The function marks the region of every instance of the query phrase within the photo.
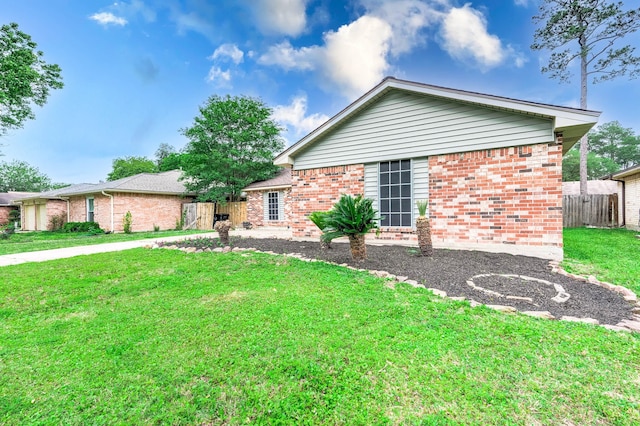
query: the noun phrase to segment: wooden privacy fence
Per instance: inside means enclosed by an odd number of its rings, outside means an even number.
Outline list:
[[[589,195],[567,195],[563,196],[563,227],[580,227],[584,226],[607,227],[618,227],[618,194],[591,194]]]
[[[188,203],[183,205],[184,224],[183,228],[188,229],[209,230],[213,229],[215,215],[228,214],[233,226],[237,227],[241,226],[243,222],[247,220],[247,215],[246,202],[234,202],[223,205],[212,203]]]
[[[224,205],[218,204],[216,211],[216,214],[229,214],[229,219],[234,227],[240,227],[243,222],[247,221],[247,202],[229,202]]]

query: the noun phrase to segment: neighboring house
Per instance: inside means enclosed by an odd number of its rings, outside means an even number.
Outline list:
[[[0,193],[0,226],[7,224],[9,221],[9,215],[12,210],[19,210],[19,206],[14,204],[13,201],[27,196],[34,195],[37,193],[25,192],[9,192],[7,193]]]
[[[623,189],[624,223],[627,228],[633,230],[640,231],[640,164],[639,164],[610,175],[606,178],[623,183]]]
[[[132,218],[132,230],[136,232],[141,231],[152,231],[156,226],[162,229],[174,229],[182,214],[182,204],[192,201],[190,196],[185,197],[186,188],[179,180],[181,171],[170,171],[156,174],[144,173],[114,181],[97,184],[79,184],[18,199],[21,205],[22,226],[23,230],[47,230],[53,216],[62,215],[67,222],[96,221],[103,230],[114,232],[123,232],[123,216],[130,211]]]
[[[278,227],[288,227],[290,222],[292,204],[291,195],[291,188],[292,184],[291,173],[291,169],[287,168],[283,168],[275,177],[264,181],[255,182],[251,184],[244,189],[247,201],[247,221],[254,226],[263,227],[267,226]]]
[[[436,247],[465,248],[518,253],[547,258],[562,258],[562,155],[596,124],[599,112],[530,102],[439,87],[387,77],[377,86],[278,156],[273,163],[291,169],[290,207],[287,219],[294,237],[312,237],[319,232],[307,217],[312,211],[327,210],[344,194],[361,194],[374,200],[374,204],[384,218],[381,222],[381,234],[375,238],[415,240],[416,200],[428,199],[433,241]],[[252,207],[258,209],[265,201],[256,197]]]

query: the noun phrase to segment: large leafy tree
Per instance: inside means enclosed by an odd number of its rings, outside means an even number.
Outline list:
[[[120,179],[142,173],[154,173],[157,171],[156,164],[151,160],[145,157],[128,156],[128,157],[114,159],[112,165],[112,170],[107,177],[107,181],[112,181]]]
[[[164,143],[163,142],[155,152],[156,164],[158,172],[162,172],[181,169],[182,167],[182,162],[183,154],[179,152],[171,145]]]
[[[26,120],[35,118],[31,104],[42,106],[46,103],[51,89],[59,89],[63,87],[60,67],[55,64],[48,64],[44,61],[42,52],[37,50],[37,45],[29,35],[19,30],[18,24],[11,23],[0,27],[0,135],[4,134],[10,129],[21,128]]]
[[[48,176],[40,172],[38,168],[34,167],[23,161],[14,160],[10,162],[0,162],[0,192],[7,192],[11,191],[24,192],[40,192],[48,190],[60,185],[54,185]]]
[[[620,169],[619,165],[609,158],[603,157],[593,152],[589,152],[587,162],[587,176],[588,180],[595,180],[612,173],[616,172]],[[574,146],[563,158],[562,167],[563,174],[561,179],[564,181],[580,181],[580,155],[578,146]]]
[[[200,113],[195,119],[192,126],[180,130],[190,141],[185,148],[182,164],[185,185],[189,190],[200,193],[200,199],[221,202],[237,200],[240,196],[242,189],[253,181],[267,179],[273,176],[278,170],[272,161],[275,154],[284,148],[284,144],[280,135],[281,129],[272,118],[272,110],[260,100],[248,97],[221,97],[214,94],[199,109]]]
[[[640,9],[623,11],[623,2],[610,2],[606,0],[543,0],[538,14],[533,21],[541,26],[534,33],[535,40],[531,47],[535,50],[550,50],[551,54],[547,65],[543,67],[542,71],[563,82],[571,81],[571,65],[575,62],[579,62],[580,78],[580,107],[587,109],[588,79],[593,76],[593,83],[608,80],[625,75],[635,77],[640,74],[640,57],[634,55],[634,47],[620,44],[621,38],[640,29]],[[580,187],[582,195],[587,193],[587,166],[588,140],[586,136],[580,140]]]
[[[636,164],[640,164],[640,137],[635,134],[631,128],[623,128],[619,122],[613,121],[599,126],[589,134],[589,145],[590,151],[602,157],[609,159],[623,169]]]

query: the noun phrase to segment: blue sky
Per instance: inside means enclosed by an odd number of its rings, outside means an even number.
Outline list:
[[[36,41],[47,62],[61,65],[65,88],[53,92],[46,106],[35,109],[36,119],[0,139],[1,160],[23,159],[59,183],[97,182],[106,178],[114,158],[128,156],[151,157],[162,142],[181,148],[187,143],[179,130],[190,125],[209,95],[246,95],[260,98],[274,110],[274,116],[287,130],[283,135],[289,143],[293,143],[388,76],[437,85],[532,101],[576,107],[580,104],[577,74],[571,84],[562,84],[541,74],[540,69],[549,53],[531,51],[534,28],[531,18],[537,11],[537,0],[492,0],[476,1],[440,0],[233,0],[129,0],[113,2],[97,0],[16,0],[3,2],[1,9],[2,23],[15,22]],[[640,97],[640,80],[622,79],[590,86],[589,109],[604,111],[599,123],[616,120],[640,133],[640,115],[637,107]],[[640,34],[633,34],[626,42],[640,47]]]

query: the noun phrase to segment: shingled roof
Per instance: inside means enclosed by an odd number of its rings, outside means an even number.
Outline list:
[[[271,189],[277,189],[288,188],[292,186],[291,168],[283,168],[275,177],[262,181],[254,182],[244,188],[244,191],[257,191]]]
[[[182,195],[187,193],[186,187],[179,179],[181,176],[182,172],[178,170],[159,173],[144,173],[128,177],[113,181],[96,184],[78,184],[63,188],[32,195],[20,199],[50,199],[78,195],[98,193],[103,191],[108,192],[133,193],[159,194],[172,195]]]
[[[13,201],[26,197],[37,194],[32,192],[10,192],[6,193],[0,193],[0,206],[11,206]]]

